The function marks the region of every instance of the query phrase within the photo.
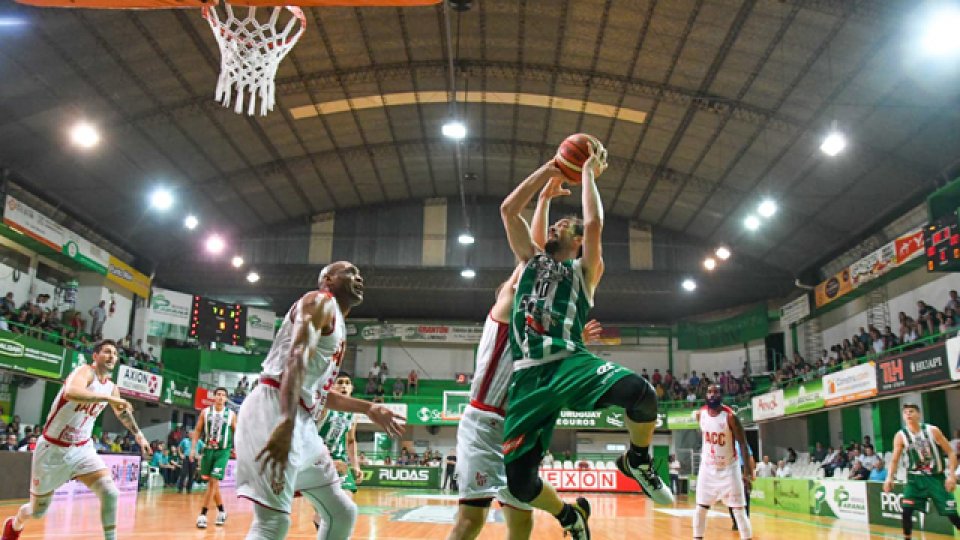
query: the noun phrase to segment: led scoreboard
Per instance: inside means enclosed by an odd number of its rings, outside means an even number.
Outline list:
[[[924,228],[924,242],[928,271],[935,272],[953,272],[960,271],[960,230],[957,213],[951,212],[934,221]]]
[[[189,336],[203,343],[216,342],[235,345],[244,345],[246,337],[246,311],[243,306],[236,304],[229,304],[194,295],[193,300]]]

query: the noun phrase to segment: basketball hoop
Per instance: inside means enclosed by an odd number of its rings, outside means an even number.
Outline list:
[[[235,15],[233,7],[224,1],[225,17],[222,22],[214,6],[204,6],[201,12],[213,31],[221,52],[221,69],[216,90],[216,100],[228,108],[234,101],[234,111],[238,114],[243,114],[245,93],[249,93],[247,100],[247,115],[254,115],[257,98],[260,102],[260,115],[265,115],[275,107],[275,77],[280,63],[306,30],[306,19],[301,8],[293,6],[274,6],[268,21],[260,23],[256,17],[256,7],[248,7],[246,18],[240,18]],[[281,32],[276,29],[280,15],[285,10],[292,14]]]

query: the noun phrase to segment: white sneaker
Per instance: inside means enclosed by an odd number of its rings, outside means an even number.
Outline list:
[[[197,528],[202,529],[208,528],[207,527],[207,516],[202,514],[198,516],[196,524]]]
[[[630,465],[627,453],[625,453],[617,458],[615,462],[618,469],[625,475],[632,478],[637,481],[645,494],[653,500],[656,504],[665,505],[672,505],[675,501],[674,496],[669,486],[665,485],[657,473],[649,463],[636,468]]]
[[[215,522],[216,526],[223,526],[227,518],[227,513],[224,511],[220,511],[222,512],[218,512],[217,518]]]

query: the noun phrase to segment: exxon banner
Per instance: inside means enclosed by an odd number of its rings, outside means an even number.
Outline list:
[[[162,389],[162,376],[133,368],[125,365],[121,365],[118,372],[117,385],[121,394],[155,402],[159,400]]]
[[[783,390],[777,390],[752,398],[753,420],[758,421],[785,416],[785,403]]]

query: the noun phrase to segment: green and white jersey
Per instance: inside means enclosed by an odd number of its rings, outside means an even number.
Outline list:
[[[942,473],[944,469],[944,460],[933,434],[930,424],[921,423],[920,433],[912,433],[906,426],[900,430],[905,440],[904,452],[907,460],[907,470],[909,474],[930,475]]]
[[[340,461],[349,462],[347,452],[347,435],[353,426],[354,414],[330,410],[328,410],[327,416],[318,433],[328,448],[332,458]]]
[[[510,335],[510,340],[515,369],[523,369],[559,360],[586,349],[582,341],[582,333],[592,301],[587,292],[585,280],[580,259],[557,262],[544,253],[539,253],[528,261],[519,279],[515,293]]]
[[[232,449],[234,442],[234,436],[233,421],[235,417],[235,413],[226,407],[221,411],[216,411],[215,406],[211,405],[206,410],[204,432],[207,447],[214,449]]]

